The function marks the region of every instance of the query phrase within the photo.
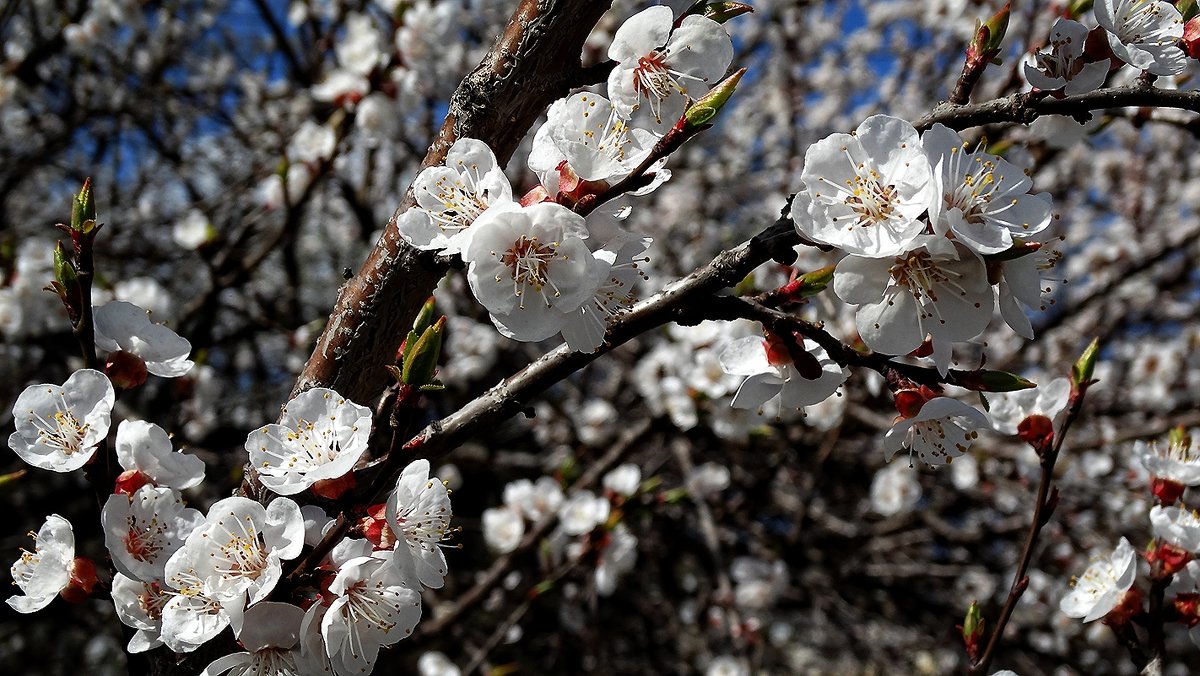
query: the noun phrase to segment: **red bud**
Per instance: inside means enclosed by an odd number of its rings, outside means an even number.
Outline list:
[[[1018,437],[1038,449],[1050,448],[1054,440],[1054,433],[1053,422],[1044,415],[1030,415],[1018,424]]]
[[[136,491],[145,485],[152,484],[152,480],[145,474],[137,470],[128,470],[121,473],[116,479],[113,494],[121,493],[132,497]]]
[[[1175,504],[1180,498],[1186,488],[1186,486],[1177,482],[1159,477],[1153,477],[1151,483],[1151,491],[1160,504],[1167,506]]]
[[[60,596],[69,603],[80,603],[89,598],[98,580],[96,568],[93,562],[85,557],[76,557],[72,563],[70,571],[70,576],[67,586],[60,592]]]

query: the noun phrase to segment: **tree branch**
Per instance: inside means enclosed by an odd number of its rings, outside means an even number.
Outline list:
[[[978,104],[962,105],[943,103],[915,122],[914,126],[921,131],[940,123],[958,130],[987,124],[1006,123],[1029,124],[1042,115],[1065,115],[1084,123],[1092,117],[1092,111],[1131,106],[1142,107],[1174,108],[1200,113],[1200,91],[1166,90],[1143,86],[1128,86],[1117,88],[1103,89],[1088,93],[1060,98],[1046,97],[1043,92],[1020,93]]]

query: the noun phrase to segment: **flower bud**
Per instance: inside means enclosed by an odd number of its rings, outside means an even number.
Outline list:
[[[976,601],[972,601],[964,618],[963,624],[959,627],[968,657],[973,661],[977,658],[980,642],[983,637],[985,624]]]
[[[715,86],[707,93],[691,105],[685,112],[683,118],[683,128],[685,133],[694,133],[709,125],[728,101],[734,92],[739,81],[746,72],[747,68],[742,68]]]
[[[1010,4],[1006,3],[1004,7],[985,22],[977,23],[974,37],[968,48],[967,58],[969,62],[979,62],[990,61],[998,55],[1009,24]]]
[[[1186,488],[1185,485],[1172,480],[1159,477],[1153,477],[1151,481],[1151,491],[1158,503],[1167,506],[1174,505],[1181,497]]]
[[[975,391],[986,392],[1009,392],[1033,388],[1037,385],[1029,380],[1013,373],[996,370],[979,369],[974,371],[962,372],[956,372],[952,384]]]
[[[413,331],[419,334],[423,333],[429,327],[432,322],[435,308],[435,299],[431,295],[425,302],[415,319],[413,325]]]
[[[905,419],[909,419],[917,416],[928,399],[922,391],[915,389],[902,389],[894,393],[894,404],[900,416]]]
[[[402,374],[402,382],[409,385],[420,386],[432,383],[437,370],[437,364],[440,354],[446,317],[442,316],[433,325],[425,328],[419,339],[405,350]]]
[[[738,2],[713,2],[704,7],[704,16],[718,23],[724,23],[738,16],[753,12],[753,7],[747,4]]]
[[[85,234],[92,232],[96,225],[96,215],[95,204],[92,192],[90,178],[86,178],[80,192],[73,197],[70,228],[72,231]]]
[[[1073,389],[1078,389],[1091,383],[1098,351],[1098,338],[1094,338],[1072,367],[1071,377],[1072,381]]]

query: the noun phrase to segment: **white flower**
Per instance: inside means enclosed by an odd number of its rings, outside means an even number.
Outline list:
[[[705,676],[750,676],[751,672],[749,666],[744,660],[731,655],[723,655],[713,658],[705,671]]]
[[[217,235],[206,214],[196,209],[192,209],[183,217],[174,223],[172,230],[172,238],[182,248],[189,250],[195,250],[210,241]]]
[[[921,236],[916,243],[923,246],[892,258],[845,257],[837,266],[834,277],[834,292],[845,302],[860,306],[856,313],[856,323],[862,340],[874,350],[891,355],[907,354],[921,345],[928,334],[932,336],[938,369],[944,374],[948,368],[950,343],[971,339],[983,331],[991,320],[994,298],[983,263],[975,254],[939,236]]]
[[[1200,516],[1196,511],[1177,506],[1167,507],[1156,505],[1150,509],[1149,517],[1154,535],[1178,549],[1195,554],[1200,554]]]
[[[68,472],[80,468],[90,460],[100,442],[106,438],[109,429],[111,412],[115,401],[115,392],[108,378],[101,371],[82,369],[72,374],[61,386],[50,384],[30,385],[18,397],[12,410],[16,430],[9,438],[9,447],[29,465],[58,472]]]
[[[1137,554],[1128,540],[1123,537],[1110,556],[1093,561],[1081,577],[1073,581],[1073,589],[1061,600],[1060,609],[1069,617],[1082,618],[1085,623],[1104,617],[1121,601],[1125,594],[1134,584],[1137,570]]]
[[[1002,261],[999,266],[999,282],[997,286],[997,301],[1003,318],[1014,331],[1023,337],[1031,340],[1034,336],[1031,323],[1024,308],[1035,308],[1043,311],[1055,301],[1044,299],[1044,295],[1052,292],[1052,287],[1045,285],[1052,281],[1063,281],[1048,275],[1062,259],[1062,253],[1052,247],[1050,242],[1042,242],[1039,250],[1014,259]]]
[[[638,257],[651,243],[651,238],[644,238],[619,236],[593,253],[598,263],[594,269],[601,280],[592,298],[585,301],[564,325],[561,332],[571,350],[592,353],[603,344],[609,323],[632,306],[636,299],[632,291],[634,284],[643,278],[643,274],[638,268]]]
[[[735,582],[734,601],[737,606],[744,609],[761,610],[770,607],[787,587],[788,573],[786,565],[782,560],[768,561],[752,557],[742,556],[735,559],[730,569],[730,575]]]
[[[189,534],[182,547],[167,561],[165,573],[168,585],[184,593],[171,601],[168,607],[195,590],[225,606],[230,605],[239,608],[247,601],[252,604],[264,599],[273,589],[282,574],[282,561],[298,557],[304,543],[304,523],[298,505],[288,498],[277,498],[264,508],[259,502],[243,497],[230,497],[213,504],[204,522]]]
[[[235,620],[239,619],[243,610],[244,600],[240,598],[221,601],[207,594],[203,581],[197,578],[181,575],[175,577],[170,589],[163,590],[168,599],[161,604],[158,617],[159,625],[158,639],[173,652],[184,653],[193,651],[219,634]]]
[[[339,65],[343,68],[360,75],[368,75],[384,58],[379,32],[376,28],[370,16],[366,14],[350,13],[345,20],[345,35],[336,45],[335,50]]]
[[[724,28],[713,20],[697,15],[686,16],[673,31],[673,12],[668,6],[654,6],[634,15],[619,27],[613,37],[608,56],[618,63],[609,76],[608,91],[618,111],[627,118],[646,100],[657,121],[673,122],[681,111],[686,97],[697,98],[708,90],[711,80],[720,78],[728,68],[733,56],[732,43]]]
[[[963,455],[978,436],[978,430],[989,428],[987,417],[980,411],[960,401],[946,397],[937,397],[925,402],[917,416],[897,422],[884,436],[885,459],[890,460],[898,451],[907,450],[910,456],[914,453],[930,467],[949,463],[953,458]]]
[[[487,308],[493,321],[505,336],[522,341],[542,340],[556,334],[570,321],[583,303],[594,296],[604,276],[605,263],[595,258],[583,241],[587,234],[582,217],[556,203],[541,203],[526,207],[489,210],[474,223],[472,236],[462,258],[469,263],[468,280],[475,297]]]
[[[906,121],[884,115],[875,115],[864,120],[853,134],[835,133],[815,143],[806,150],[802,179],[804,191],[797,194],[791,213],[800,233],[815,241],[831,245],[853,254],[871,257],[893,256],[907,251],[925,226],[918,218],[928,209],[935,194],[935,186],[929,162],[922,150],[920,138],[914,127]]]
[[[988,395],[989,405],[988,414],[996,431],[1008,435],[1016,435],[1021,422],[1028,417],[1034,415],[1042,415],[1057,423],[1058,419],[1066,409],[1071,391],[1070,382],[1065,378],[1057,378],[1043,386],[1010,392],[996,392]]]
[[[75,556],[75,544],[73,531],[70,523],[59,515],[53,514],[48,516],[36,535],[29,533],[36,539],[33,552],[22,550],[21,556],[11,565],[10,572],[13,582],[25,595],[12,595],[5,602],[17,612],[25,614],[35,612],[45,607],[68,585]]]
[[[647,130],[630,127],[608,100],[591,92],[582,92],[555,102],[547,112],[547,120],[536,132],[529,157],[529,166],[552,195],[559,191],[558,180],[561,165],[564,161],[579,178],[585,181],[603,181],[614,183],[626,177],[646,159],[658,139],[657,135]]]
[[[730,374],[747,376],[733,398],[731,405],[736,408],[754,410],[778,399],[779,409],[797,409],[818,403],[831,396],[849,376],[849,371],[830,359],[824,349],[805,339],[803,346],[821,367],[819,376],[812,379],[804,378],[790,361],[773,364],[768,356],[768,341],[758,336],[746,336],[730,343],[720,355],[721,367]]]
[[[318,481],[337,478],[347,474],[367,449],[373,412],[342,397],[336,391],[326,388],[314,388],[303,392],[285,406],[279,423],[269,424],[247,435],[245,447],[263,485],[280,495],[293,495],[305,490]]]
[[[104,529],[105,541],[115,567],[122,573],[137,580],[148,582],[164,578],[166,562],[183,544],[188,535],[204,521],[204,515],[197,510],[185,507],[177,491],[171,489],[144,485],[131,496],[121,493],[110,494],[102,510],[101,521]]]
[[[631,463],[624,463],[607,473],[602,480],[602,484],[605,489],[623,497],[633,496],[639,490],[641,482],[641,471],[638,465]]]
[[[573,495],[559,508],[558,513],[561,528],[566,534],[574,536],[582,535],[590,532],[596,527],[606,522],[610,512],[610,502],[605,498],[599,497],[588,491],[579,491]]]
[[[446,560],[440,544],[450,536],[452,509],[448,491],[439,479],[429,476],[430,467],[427,460],[422,459],[410,463],[402,472],[386,504],[386,517],[389,526],[398,539],[395,549],[407,551],[412,557],[420,583],[427,587],[440,588],[444,583],[444,577],[447,571]]]
[[[466,246],[470,225],[491,206],[512,203],[512,191],[508,180],[489,146],[476,139],[462,138],[455,141],[447,153],[444,166],[428,167],[421,172],[413,183],[413,192],[417,205],[400,216],[397,222],[399,233],[412,245],[423,250],[440,250],[448,254],[459,253]]]
[[[564,495],[558,482],[551,477],[543,476],[534,483],[525,478],[511,482],[505,486],[503,494],[504,503],[522,514],[528,519],[535,523],[558,511],[564,500]]]
[[[684,483],[689,493],[696,499],[704,499],[715,496],[729,487],[731,478],[729,470],[726,466],[710,461],[693,468],[686,477]]]
[[[1026,238],[1044,230],[1051,222],[1051,204],[1046,196],[1028,194],[1033,182],[1023,170],[1003,159],[979,150],[971,151],[958,133],[939,123],[922,135],[922,144],[931,164],[937,190],[929,210],[929,217],[936,233],[943,235],[952,232],[956,240],[979,254],[993,254],[1008,250],[1014,245],[1013,236]]]
[[[498,553],[503,554],[515,550],[524,535],[525,529],[524,519],[518,511],[508,506],[485,509],[482,515],[482,528],[485,541],[489,548]]]
[[[164,644],[161,639],[161,615],[163,607],[171,598],[160,581],[145,582],[131,578],[119,572],[114,575],[111,593],[119,621],[136,631],[127,644],[127,652],[134,653],[144,652]]]
[[[1117,58],[1137,68],[1161,76],[1181,73],[1186,68],[1186,55],[1178,45],[1183,36],[1183,20],[1178,10],[1169,3],[1156,0],[1100,0],[1094,7],[1097,23],[1106,30],[1109,44]]]
[[[145,363],[146,370],[161,377],[176,377],[184,375],[194,366],[194,362],[188,359],[192,344],[167,327],[151,322],[145,310],[140,307],[124,301],[114,301],[94,309],[95,338],[97,347],[110,352],[122,350],[138,357]]]
[[[594,573],[597,593],[601,596],[611,596],[616,590],[620,577],[634,568],[636,564],[638,540],[623,523],[618,523],[610,532],[607,544],[601,552]]]
[[[1044,91],[1055,91],[1061,89],[1068,96],[1090,92],[1102,85],[1109,71],[1109,61],[1105,59],[1089,63],[1084,63],[1083,56],[1088,30],[1082,23],[1060,17],[1052,27],[1050,35],[1050,50],[1031,55],[1024,64],[1024,73],[1031,86]]]
[[[407,579],[404,569],[391,560],[391,552],[383,551],[368,557],[358,557],[343,564],[329,587],[329,593],[335,596],[321,619],[321,632],[334,672],[340,676],[350,676],[372,672],[380,646],[391,645],[410,635],[420,619],[422,610],[420,594],[413,587],[417,581]]]
[[[418,658],[417,665],[417,669],[420,676],[461,676],[461,670],[443,653],[434,651],[424,653]]]
[[[897,463],[887,465],[875,473],[870,489],[870,502],[873,510],[886,517],[909,512],[914,508],[921,497],[922,490],[916,474],[912,467]],[[954,463],[955,468],[960,463]]]
[[[1167,444],[1165,449],[1156,442],[1148,443],[1137,441],[1134,449],[1144,467],[1155,477],[1187,486],[1200,486],[1200,450],[1187,439],[1187,444],[1180,442]]]
[[[157,486],[182,490],[196,486],[203,481],[205,469],[204,461],[195,455],[174,451],[170,437],[160,426],[144,421],[123,420],[118,426],[115,443],[115,451],[119,464],[124,470],[141,472]]]
[[[320,668],[313,669],[304,662],[299,644],[301,626],[306,613],[298,607],[290,604],[274,602],[261,602],[246,610],[237,639],[247,651],[224,656],[213,661],[201,672],[200,676],[216,676],[227,672],[232,676],[298,676],[305,673],[318,673]]]
[[[316,164],[331,157],[337,145],[337,136],[333,129],[307,119],[295,133],[290,142],[287,149],[287,156],[290,163],[294,165],[306,163]],[[289,185],[289,193],[293,192]]]

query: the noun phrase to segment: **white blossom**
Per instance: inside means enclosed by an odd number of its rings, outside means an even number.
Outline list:
[[[1090,622],[1105,616],[1118,604],[1135,582],[1137,570],[1137,554],[1128,540],[1122,537],[1115,550],[1108,556],[1094,560],[1081,577],[1073,580],[1073,588],[1060,602],[1060,610],[1069,617],[1082,618],[1084,622]]]
[[[280,495],[293,495],[305,490],[318,481],[337,478],[349,473],[367,448],[371,428],[372,412],[367,408],[350,401],[329,388],[313,388],[300,393],[284,407],[279,423],[269,424],[247,435],[245,447],[263,485]]]
[[[991,320],[994,296],[982,261],[972,252],[941,237],[921,236],[916,243],[922,247],[891,258],[846,257],[837,266],[834,277],[834,292],[845,302],[859,306],[855,316],[859,333],[865,343],[874,350],[891,355],[907,354],[919,347],[928,335],[933,337],[934,355],[940,372],[945,373],[949,367],[950,344],[973,338],[985,329]]]
[[[885,466],[876,472],[870,487],[870,499],[872,510],[886,517],[909,512],[915,507],[922,495],[922,490],[916,473],[912,467],[899,463],[893,463]],[[955,463],[953,467],[957,467],[959,463]]]
[[[632,570],[636,565],[638,540],[624,523],[618,523],[608,534],[608,541],[601,553],[594,572],[597,593],[601,596],[610,596],[616,591],[620,577]]]
[[[805,339],[802,349],[808,351],[820,368],[819,376],[811,379],[803,377],[791,362],[773,363],[768,354],[768,341],[758,336],[747,336],[730,343],[720,355],[721,367],[728,373],[747,377],[736,392],[731,405],[736,408],[761,410],[769,402],[775,402],[782,409],[796,409],[816,404],[831,396],[849,376],[849,371],[832,360],[824,349]]]
[[[543,340],[562,330],[583,303],[594,297],[604,278],[608,265],[595,258],[583,240],[588,235],[582,218],[559,204],[539,203],[531,206],[489,210],[474,223],[472,236],[462,258],[469,264],[467,277],[473,294],[487,309],[493,321],[505,336],[522,341]]]
[[[644,129],[632,127],[604,97],[588,92],[582,92],[555,102],[547,112],[547,120],[535,134],[529,157],[529,166],[552,195],[560,189],[558,182],[562,163],[566,163],[578,178],[587,181],[603,181],[614,183],[626,177],[646,159],[658,139],[658,135]]]
[[[197,510],[185,507],[178,492],[169,488],[144,485],[133,494],[115,493],[109,496],[101,512],[101,522],[104,529],[105,542],[117,571],[137,580],[147,582],[164,579],[166,562],[183,544],[188,535],[204,521],[204,515]]]
[[[417,579],[424,587],[439,588],[444,584],[444,577],[447,572],[446,560],[440,544],[451,535],[450,522],[453,514],[448,490],[438,478],[429,476],[430,468],[428,461],[422,459],[410,463],[402,472],[386,504],[386,517],[389,526],[398,539],[396,546],[398,552],[402,550],[412,557]]]
[[[301,627],[305,614],[301,608],[287,603],[271,602],[261,602],[248,609],[245,613],[242,626],[236,637],[246,651],[224,656],[213,661],[202,671],[200,676],[216,676],[227,673],[231,676],[298,676],[318,673],[320,669],[306,663],[299,644]]]
[[[621,116],[629,117],[645,99],[657,122],[674,122],[683,107],[686,98],[698,99],[728,68],[733,56],[732,43],[723,26],[712,20],[698,15],[687,15],[673,31],[673,13],[668,6],[655,6],[633,15],[617,29],[608,52],[609,58],[617,62],[608,79],[608,92]]]
[[[422,616],[421,597],[415,586],[419,583],[405,575],[406,571],[391,560],[392,552],[384,551],[371,556],[354,558],[339,567],[337,574],[329,586],[329,592],[334,598],[321,618],[321,632],[333,670],[339,676],[355,676],[372,672],[380,647],[391,645],[410,635]]]
[[[1143,466],[1155,477],[1189,486],[1200,485],[1200,450],[1188,439],[1186,444],[1183,440],[1176,443],[1161,444],[1157,442],[1148,443],[1141,441],[1135,442],[1134,451]]]
[[[1065,411],[1069,400],[1071,389],[1070,382],[1065,378],[1056,378],[1047,384],[1033,388],[1009,392],[996,392],[988,395],[989,405],[988,414],[995,430],[1003,434],[1016,435],[1020,424],[1025,418],[1034,415],[1043,415],[1057,424],[1060,417]]]
[[[29,465],[58,472],[68,472],[80,468],[90,460],[100,442],[106,438],[109,429],[111,412],[115,401],[115,392],[108,378],[101,371],[82,369],[72,374],[61,386],[50,384],[31,385],[19,395],[13,407],[13,417],[16,430],[9,438],[9,447]]]
[[[172,598],[161,581],[140,581],[118,572],[113,577],[111,593],[118,618],[125,625],[135,630],[127,645],[128,653],[140,653],[163,645],[160,637],[162,622],[161,614],[163,607]]]
[[[13,582],[23,594],[10,596],[5,602],[15,611],[25,614],[35,612],[44,608],[68,585],[75,556],[75,543],[72,525],[56,513],[48,516],[37,533],[28,534],[36,539],[33,551],[22,550],[22,555],[11,565],[10,574]]]
[[[412,246],[427,250],[440,250],[447,254],[459,253],[465,248],[472,223],[491,206],[512,204],[512,191],[508,180],[490,148],[480,140],[460,137],[449,149],[443,166],[428,167],[421,172],[413,183],[413,194],[418,205],[401,214],[397,222],[398,231]]]
[[[1154,535],[1158,538],[1181,550],[1194,554],[1200,554],[1200,514],[1185,507],[1154,505],[1150,510],[1149,517]]]
[[[790,211],[800,233],[817,242],[831,245],[853,254],[870,257],[888,257],[908,251],[925,226],[919,218],[929,207],[936,191],[930,164],[922,150],[920,138],[914,127],[904,120],[884,115],[875,115],[862,122],[853,134],[835,133],[811,145],[806,152],[801,178],[805,189],[797,195]]]
[[[566,534],[574,536],[586,534],[607,521],[610,511],[610,502],[605,498],[597,496],[589,491],[578,491],[562,504],[558,511],[560,526]]]
[[[94,309],[95,338],[97,347],[110,352],[122,350],[138,357],[145,363],[146,370],[161,377],[176,377],[184,375],[195,365],[190,359],[191,343],[163,325],[152,322],[144,309],[134,304],[123,301],[113,301]]]
[[[1030,55],[1023,65],[1024,74],[1031,86],[1044,91],[1055,91],[1062,89],[1064,94],[1069,96],[1093,91],[1102,85],[1109,71],[1109,59],[1090,62],[1085,62],[1083,57],[1086,40],[1089,32],[1087,27],[1080,23],[1060,16],[1051,28],[1049,50]]]
[[[1044,230],[1051,222],[1051,205],[1047,196],[1028,194],[1033,184],[1026,172],[1004,159],[978,149],[971,151],[958,133],[940,124],[936,124],[922,135],[922,144],[932,167],[937,190],[929,210],[929,218],[937,234],[953,233],[956,240],[979,254],[996,254],[1013,247],[1015,237],[1027,238]]]
[[[525,523],[520,513],[511,507],[501,505],[501,507],[485,509],[482,514],[481,525],[485,542],[494,552],[502,554],[515,550],[525,533]]]
[[[917,415],[897,422],[884,436],[885,459],[890,461],[895,454],[902,450],[908,451],[910,458],[914,453],[930,467],[949,463],[953,458],[963,455],[978,436],[978,430],[989,428],[987,417],[980,411],[960,401],[946,397],[937,397],[925,402]]]
[[[118,426],[114,446],[119,465],[126,471],[137,471],[144,475],[157,486],[182,490],[196,486],[204,480],[205,465],[203,460],[194,455],[174,450],[170,437],[161,427],[145,421],[123,420]]]
[[[1180,74],[1186,67],[1187,60],[1185,54],[1178,44],[1183,36],[1183,20],[1178,10],[1169,3],[1158,0],[1101,0],[1094,5],[1097,23],[1107,31],[1108,42],[1116,57],[1137,68],[1159,76]]]
[[[523,514],[527,519],[535,523],[558,511],[564,500],[564,495],[558,481],[550,477],[542,476],[534,483],[527,479],[519,479],[506,485],[503,492],[504,503]]]
[[[605,489],[623,497],[629,497],[635,494],[639,490],[641,482],[641,470],[638,465],[631,463],[625,463],[610,471],[603,477],[602,484]]]

